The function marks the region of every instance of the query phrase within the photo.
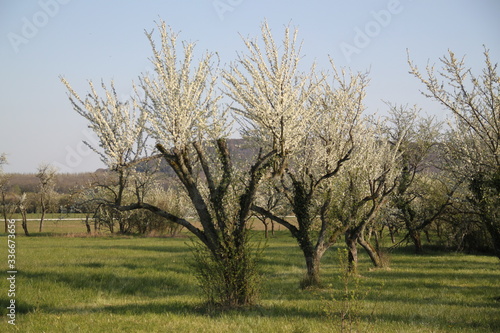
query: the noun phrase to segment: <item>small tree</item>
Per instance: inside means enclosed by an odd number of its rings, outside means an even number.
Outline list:
[[[390,105],[388,130],[390,141],[401,141],[400,147],[401,155],[399,182],[391,198],[393,216],[404,223],[407,233],[404,239],[410,238],[413,243],[417,254],[421,254],[423,250],[420,233],[442,215],[451,203],[452,194],[456,189],[456,184],[447,184],[445,173],[441,171],[443,157],[439,150],[443,145],[441,138],[441,124],[436,122],[433,117],[424,118],[418,115],[420,110],[415,108],[411,109],[401,106]]]
[[[131,166],[138,162],[137,160],[145,154],[147,137],[143,134],[146,120],[146,113],[137,111],[137,106],[134,101],[121,101],[118,97],[113,81],[108,87],[102,81],[101,85],[105,98],[101,98],[91,81],[89,82],[90,93],[83,99],[72,89],[67,80],[61,77],[62,81],[68,90],[70,100],[76,112],[89,121],[89,126],[98,137],[101,149],[94,147],[87,142],[83,142],[101,157],[101,159],[114,175],[107,179],[113,178],[112,183],[100,184],[108,193],[111,198],[111,202],[106,202],[115,206],[122,206],[124,199],[124,194],[129,183],[131,174],[134,170]],[[111,220],[118,220],[120,232],[125,233],[125,222],[118,210],[111,210]]]
[[[30,234],[28,230],[27,217],[26,198],[27,198],[26,193],[22,193],[22,194],[19,198],[17,205],[17,207],[21,215],[22,219],[22,227],[24,231],[26,236],[30,236]]]
[[[474,213],[480,217],[481,222],[492,238],[496,254],[500,259],[500,124],[500,77],[497,72],[497,64],[491,64],[489,53],[486,48],[484,52],[485,66],[479,76],[474,75],[471,69],[465,67],[464,59],[458,59],[453,52],[449,51],[447,56],[440,59],[443,69],[436,75],[433,67],[427,66],[425,78],[413,63],[409,61],[411,73],[421,81],[426,89],[425,96],[437,101],[447,109],[452,112],[453,120],[450,124],[450,138],[447,145],[448,167],[455,177],[468,183],[469,200],[474,208]]]
[[[332,179],[332,198],[329,213],[345,227],[345,241],[347,246],[350,269],[356,271],[358,258],[357,251],[358,244],[364,248],[375,266],[379,267],[385,265],[379,253],[365,237],[368,228],[376,222],[381,210],[388,203],[388,197],[397,185],[397,173],[400,154],[398,149],[400,142],[391,143],[384,135],[382,126],[378,124],[371,125],[367,123],[364,132],[359,134],[359,138],[357,148],[353,153],[348,167],[343,169],[336,178]]]
[[[39,232],[42,232],[44,219],[50,205],[51,200],[53,196],[56,178],[56,169],[48,164],[42,164],[38,167],[36,176],[39,181],[39,188],[40,202],[41,214],[39,228]]]

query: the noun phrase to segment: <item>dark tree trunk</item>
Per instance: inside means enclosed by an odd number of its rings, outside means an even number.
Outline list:
[[[304,252],[305,258],[307,271],[306,276],[301,283],[301,288],[305,289],[306,288],[318,286],[320,285],[320,276],[319,272],[320,268],[320,258],[314,253],[308,253],[307,256]]]
[[[351,273],[356,273],[357,271],[358,255],[357,244],[357,240],[358,236],[357,236],[356,232],[352,231],[353,230],[348,230],[345,234],[345,240],[348,252],[348,268]]]
[[[8,225],[7,210],[6,199],[6,195],[4,191],[2,191],[2,208],[3,216],[5,224],[5,233],[8,233]]]
[[[486,228],[489,233],[491,237],[495,253],[495,254],[500,260],[500,226],[498,221],[496,225],[495,226],[495,221],[488,217],[484,217],[484,223],[486,224]]]
[[[375,250],[378,252],[376,253],[380,253],[380,238],[382,238],[382,232],[381,230],[379,234],[379,232],[375,232],[374,234],[375,242]]]
[[[42,208],[40,221],[39,228],[39,232],[42,232],[43,228],[43,224],[45,215],[45,208],[43,205]]]
[[[372,262],[375,267],[383,267],[383,263],[382,262],[379,254],[377,250],[367,241],[362,237],[359,237],[358,240],[359,243],[364,249],[368,254]]]
[[[265,231],[265,238],[268,239],[268,235],[269,235],[268,231],[269,227],[267,220],[267,218],[265,217],[258,217],[259,220],[263,223]]]
[[[119,222],[119,233],[122,234],[126,234],[127,232],[127,230],[125,226],[125,223],[120,217]]]
[[[389,231],[391,239],[392,244],[395,244],[396,240],[395,242],[395,232],[394,227],[391,226],[387,227],[389,228]]]
[[[430,243],[431,241],[429,231],[426,229],[423,230],[423,231],[426,237],[427,242]]]
[[[42,232],[43,228],[43,224],[47,208],[46,206],[45,197],[43,193],[43,191],[40,198],[41,210],[41,216],[39,226],[39,232]]]
[[[316,246],[315,246],[310,238],[310,230],[305,227],[304,220],[300,220],[298,224],[302,228],[298,228],[287,221],[275,215],[261,207],[256,206],[252,206],[252,210],[286,227],[297,241],[301,250],[302,250],[306,264],[306,275],[300,284],[301,288],[307,288],[321,285],[320,284],[320,261],[323,255],[326,251],[333,243],[333,241],[320,241],[325,238],[325,231],[320,232],[319,240]],[[298,215],[303,217],[303,215]]]
[[[210,254],[219,268],[219,272],[222,276],[221,290],[215,292],[221,304],[231,306],[241,306],[251,304],[253,295],[252,281],[257,277],[255,270],[251,268],[252,263],[248,253],[247,223],[251,207],[256,195],[258,185],[271,165],[276,152],[272,151],[265,155],[259,154],[257,160],[250,169],[248,182],[238,199],[238,211],[235,219],[232,211],[228,211],[227,200],[232,185],[236,179],[231,161],[228,145],[226,139],[217,139],[215,143],[215,147],[222,172],[220,179],[212,175],[213,167],[206,153],[204,144],[199,142],[192,143],[197,159],[204,174],[204,181],[208,191],[208,196],[203,195],[203,189],[199,183],[198,171],[194,168],[194,164],[188,147],[175,147],[168,150],[160,144],[155,145],[166,161],[174,171],[186,190],[201,225],[201,229],[184,219],[171,214],[157,207],[141,202],[125,207],[118,207],[122,210],[127,210],[143,208],[168,219],[185,227],[190,231],[203,243],[204,247]],[[201,266],[202,280],[204,272]]]
[[[91,227],[89,223],[89,216],[87,213],[85,223],[87,231],[87,234],[91,234]]]
[[[436,222],[435,224],[436,226],[436,228],[437,236],[440,238],[438,239],[442,239],[443,234],[442,236],[441,226],[439,222]]]
[[[26,211],[21,211],[22,219],[22,227],[24,231],[26,236],[30,236],[30,234],[28,230],[27,222]]]
[[[423,252],[423,248],[419,231],[415,230],[416,229],[412,229],[410,230],[409,231],[409,236],[411,239],[414,245],[416,255],[417,254],[422,254]]]

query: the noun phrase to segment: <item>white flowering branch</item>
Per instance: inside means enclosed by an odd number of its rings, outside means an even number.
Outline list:
[[[239,56],[237,61],[231,66],[230,70],[224,72],[224,83],[227,89],[227,94],[237,105],[232,107],[239,117],[243,135],[258,141],[260,145],[264,144],[271,149],[275,149],[281,157],[297,150],[302,144],[305,137],[315,122],[315,118],[308,105],[313,94],[322,80],[316,78],[313,65],[309,74],[302,74],[299,70],[300,55],[301,47],[297,43],[297,30],[291,32],[287,26],[280,46],[273,39],[270,28],[266,22],[261,26],[262,50],[257,39],[243,39],[248,54]]]
[[[69,93],[69,98],[75,111],[88,120],[89,126],[99,138],[99,147],[94,147],[89,142],[84,143],[100,156],[102,161],[111,169],[117,169],[123,167],[128,163],[136,161],[146,151],[146,139],[144,135],[144,128],[146,121],[146,113],[142,112],[137,113],[134,101],[122,101],[118,98],[113,81],[108,88],[102,81],[101,85],[105,98],[100,97],[92,81],[89,81],[90,91],[83,99],[77,94],[66,79],[61,76],[61,80],[66,87]]]
[[[158,47],[153,36],[153,32],[145,32],[153,51],[153,57],[150,59],[155,71],[155,75],[143,74],[139,82],[145,92],[146,101],[139,106],[148,114],[150,125],[148,129],[154,139],[166,147],[174,147],[182,149],[193,142],[209,139],[216,139],[227,136],[229,128],[226,112],[220,112],[218,105],[221,96],[215,96],[217,77],[211,54],[206,54],[194,67],[193,60],[194,43],[182,42],[183,56],[178,58],[177,51],[177,35],[161,20],[157,25],[160,36],[160,46]]]

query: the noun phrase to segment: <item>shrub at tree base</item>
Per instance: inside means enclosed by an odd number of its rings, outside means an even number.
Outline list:
[[[215,254],[202,244],[195,242],[191,247],[193,256],[190,262],[190,266],[194,269],[198,284],[206,301],[209,308],[228,309],[254,305],[258,301],[259,293],[259,287],[262,281],[261,276],[257,268],[258,262],[261,256],[261,252],[259,248],[250,244],[248,237],[245,236],[244,245],[237,247],[233,244],[221,249]]]

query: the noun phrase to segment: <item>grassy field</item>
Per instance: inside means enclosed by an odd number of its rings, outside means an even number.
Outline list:
[[[29,238],[19,235],[16,241],[17,260],[16,293],[17,314],[15,327],[7,323],[6,312],[8,287],[6,278],[1,279],[0,294],[2,318],[0,332],[264,332],[340,332],[342,323],[360,332],[500,332],[500,301],[496,300],[500,295],[500,263],[494,257],[438,252],[429,252],[423,256],[414,256],[409,249],[402,248],[390,253],[391,269],[372,270],[366,257],[361,256],[359,286],[361,295],[349,303],[357,317],[350,321],[340,319],[342,285],[336,249],[331,249],[324,258],[322,268],[324,289],[299,291],[298,284],[304,273],[303,258],[293,239],[283,230],[266,243],[262,264],[263,281],[261,302],[255,308],[220,312],[209,312],[204,309],[193,274],[185,263],[190,258],[188,238],[90,237],[48,236],[44,234]],[[7,263],[7,243],[5,233],[2,237],[3,268]]]

